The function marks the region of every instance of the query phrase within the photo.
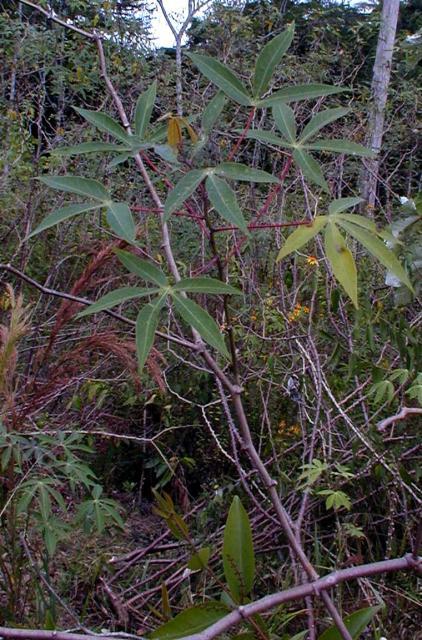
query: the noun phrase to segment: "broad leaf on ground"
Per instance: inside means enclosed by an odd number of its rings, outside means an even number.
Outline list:
[[[361,634],[377,613],[381,610],[382,606],[375,606],[361,609],[344,618],[344,622],[351,635],[353,640],[357,640]],[[342,636],[336,626],[332,626],[319,636],[318,640],[342,640]]]
[[[241,502],[238,496],[234,496],[228,515],[224,531],[223,550],[223,563],[225,576],[232,596],[237,603],[242,603],[250,593],[253,586],[255,575],[255,559],[251,528],[248,515]]]
[[[219,620],[231,611],[223,603],[210,601],[204,604],[194,606],[181,612],[171,620],[167,622],[154,631],[149,637],[153,640],[176,640],[179,638],[201,632]]]

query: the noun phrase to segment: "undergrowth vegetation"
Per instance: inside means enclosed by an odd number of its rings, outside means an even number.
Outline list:
[[[418,430],[422,401],[420,346],[421,201],[418,192],[416,129],[417,37],[421,16],[414,2],[402,3],[375,208],[361,198],[364,165],[375,155],[366,145],[371,73],[380,13],[318,0],[287,2],[209,3],[208,13],[199,20],[192,2],[182,59],[181,37],[175,30],[176,49],[154,51],[149,44],[149,8],[141,2],[0,2],[0,59],[6,70],[1,74],[0,127],[5,144],[1,160],[0,279],[0,589],[1,637],[13,637],[15,627],[172,639],[227,637],[293,640],[418,637],[417,590],[421,543]]]

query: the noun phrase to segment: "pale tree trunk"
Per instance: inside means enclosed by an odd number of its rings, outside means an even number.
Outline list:
[[[379,155],[381,149],[384,130],[385,110],[390,79],[393,53],[399,9],[400,0],[383,0],[380,29],[373,72],[371,89],[372,95],[372,105],[370,114],[367,145],[377,153],[377,158],[367,161],[367,168],[362,175],[362,197],[368,213],[372,213],[375,203],[380,160]]]

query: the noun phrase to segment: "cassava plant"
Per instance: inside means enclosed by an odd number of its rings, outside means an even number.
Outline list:
[[[159,217],[161,238],[155,250],[160,259],[153,260],[146,250],[135,213],[138,207],[114,194],[113,180],[106,187],[101,180],[68,174],[39,177],[43,184],[79,199],[55,210],[32,231],[28,240],[60,223],[96,211],[108,232],[125,246],[114,253],[130,279],[127,285],[110,291],[94,302],[75,296],[75,301],[85,306],[76,320],[104,312],[134,327],[140,375],[144,376],[151,349],[162,341],[176,351],[186,367],[206,368],[225,413],[234,453],[230,458],[251,501],[274,525],[289,547],[295,579],[288,588],[254,598],[255,563],[250,522],[241,501],[235,497],[229,512],[223,542],[223,566],[227,587],[221,600],[205,593],[206,602],[193,604],[154,631],[151,637],[167,639],[187,637],[206,640],[237,630],[247,637],[271,638],[271,614],[282,603],[305,600],[308,626],[295,637],[356,639],[380,609],[374,606],[344,615],[334,589],[340,583],[396,570],[421,569],[416,550],[401,557],[346,568],[320,577],[304,546],[304,518],[311,496],[319,496],[336,514],[351,503],[340,482],[348,483],[353,475],[331,471],[337,486],[312,493],[313,481],[301,482],[318,461],[313,444],[296,489],[302,500],[298,514],[290,513],[281,493],[281,473],[259,453],[251,427],[246,398],[247,377],[243,372],[242,341],[233,328],[234,315],[241,313],[249,284],[236,277],[229,282],[233,256],[240,260],[254,245],[254,233],[272,205],[283,193],[290,175],[300,180],[306,199],[311,192],[315,203],[314,214],[288,223],[267,223],[279,229],[286,225],[296,227],[280,247],[274,268],[313,241],[330,281],[332,275],[357,310],[366,292],[359,288],[357,258],[363,248],[412,292],[409,275],[386,243],[392,237],[387,230],[379,229],[373,221],[351,211],[361,202],[356,196],[336,197],[319,159],[319,154],[372,157],[372,151],[351,140],[319,136],[322,129],[348,114],[348,110],[339,106],[320,110],[304,124],[296,122],[295,109],[299,103],[344,93],[348,88],[315,83],[274,87],[272,80],[296,33],[292,23],[259,51],[251,79],[243,80],[225,64],[204,54],[189,53],[187,63],[218,90],[195,122],[196,112],[183,116],[178,103],[177,116],[152,119],[160,82],[155,82],[137,98],[132,124],[108,73],[102,35],[73,26],[53,14],[51,18],[97,46],[102,76],[121,122],[104,112],[75,107],[77,114],[107,138],[54,150],[59,157],[106,153],[109,170],[123,164],[128,177],[142,181],[141,192]],[[179,244],[172,239],[179,215],[191,218],[209,249],[208,271],[215,268],[215,277],[180,273]],[[237,161],[242,149],[253,141],[285,161],[281,173],[257,167],[245,152],[243,162]],[[157,495],[158,510],[176,537],[191,540],[186,523],[168,499]],[[369,452],[375,451],[371,441],[342,410],[321,373],[319,383],[359,442]],[[225,111],[245,126],[231,130],[232,145],[217,144]],[[332,628],[323,631],[313,611],[318,598],[331,619]],[[192,567],[207,570],[208,551],[196,548]],[[81,510],[92,518],[101,493],[95,486],[92,504]],[[136,320],[115,311],[127,303],[130,310],[136,300]],[[231,231],[232,247],[224,247],[217,233]],[[254,126],[268,109],[270,116],[267,129]],[[383,458],[382,469],[396,477],[398,472]],[[243,466],[248,463],[260,486],[253,484]],[[345,300],[340,312],[354,313]],[[2,637],[13,637],[13,631],[0,629]],[[168,593],[162,592],[169,618]],[[274,281],[272,295],[278,292]],[[406,486],[415,494],[410,481]]]

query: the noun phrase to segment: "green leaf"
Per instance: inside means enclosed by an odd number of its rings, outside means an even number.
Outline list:
[[[252,168],[246,165],[240,163],[230,162],[223,162],[214,169],[214,174],[233,180],[263,183],[279,183],[278,178],[265,171]]]
[[[159,145],[157,144],[152,146],[155,153],[159,156],[166,162],[170,164],[176,165],[180,164],[178,162],[177,156],[172,148],[167,144],[163,144]]]
[[[116,144],[100,142],[88,142],[73,146],[63,147],[59,147],[53,151],[54,155],[66,156],[79,155],[83,154],[103,152],[120,151],[124,151],[126,148]]]
[[[225,220],[238,227],[247,235],[249,235],[249,231],[247,227],[247,223],[238,204],[235,193],[227,183],[227,182],[214,175],[209,175],[206,181],[206,190],[209,198],[212,205]]]
[[[208,104],[203,113],[201,121],[201,130],[205,135],[209,135],[215,124],[219,118],[224,107],[226,103],[226,98],[223,92],[219,91]]]
[[[253,546],[252,533],[248,515],[241,502],[238,496],[234,496],[228,515],[224,531],[223,550],[223,563],[225,576],[232,596],[238,603],[244,602],[246,596],[250,593],[253,586],[255,574],[255,559]]]
[[[339,220],[339,224],[364,246],[370,253],[412,291],[413,289],[406,272],[392,251],[387,248],[383,241],[379,240],[378,238],[355,225],[343,220]]]
[[[205,277],[200,277],[196,278],[185,278],[180,280],[177,284],[172,287],[175,292],[180,290],[192,293],[218,294],[233,295],[242,295],[242,292],[235,288],[216,279]]]
[[[363,201],[363,199],[358,197],[349,197],[345,198],[340,198],[332,201],[329,206],[328,209],[330,215],[334,215],[340,213],[345,210],[354,206],[355,206]]]
[[[158,302],[146,304],[139,312],[136,321],[136,344],[138,363],[138,367],[139,373],[141,373],[153,345],[155,334],[159,319],[159,312],[166,298],[163,296],[159,298]]]
[[[325,251],[335,277],[341,284],[352,301],[355,307],[358,308],[357,285],[357,273],[355,261],[351,252],[347,246],[343,237],[335,224],[329,223],[325,229]]]
[[[148,125],[150,121],[156,97],[156,92],[157,84],[155,80],[148,89],[140,95],[137,101],[135,112],[134,126],[136,135],[141,139],[143,139]]]
[[[90,305],[76,316],[77,319],[95,313],[112,308],[117,305],[132,299],[143,297],[157,293],[160,289],[144,289],[137,287],[122,287],[106,294],[103,296],[96,302]]]
[[[348,140],[336,139],[333,140],[329,139],[323,139],[316,142],[305,145],[305,148],[312,150],[329,151],[329,152],[340,153],[369,157],[375,157],[376,154],[371,150],[361,145]]]
[[[37,179],[53,189],[85,196],[91,197],[102,202],[107,202],[110,200],[110,196],[108,192],[101,183],[95,180],[76,176],[51,176],[47,177],[39,177]]]
[[[292,145],[282,138],[269,131],[256,129],[258,130],[249,131],[246,136],[246,138],[256,140],[263,143],[278,146],[292,148]]]
[[[357,640],[361,634],[379,611],[382,607],[381,604],[380,606],[370,607],[361,609],[344,618],[345,625],[352,636],[353,640]],[[342,640],[342,636],[336,627],[333,626],[326,630],[319,636],[318,640]]]
[[[329,188],[324,177],[319,164],[307,153],[302,149],[296,149],[293,153],[293,158],[301,168],[304,175],[307,178],[324,189],[324,191],[329,192]]]
[[[256,61],[253,83],[253,88],[254,96],[258,98],[267,91],[268,86],[275,69],[290,46],[294,35],[294,22],[288,28],[280,34],[269,41],[262,49]]]
[[[251,105],[252,101],[246,89],[236,74],[223,64],[214,58],[204,55],[189,53],[188,56],[198,68],[202,74],[221,89],[224,93],[232,98],[236,102],[242,105],[247,106]]]
[[[348,108],[339,108],[327,109],[318,113],[311,120],[305,127],[302,132],[299,139],[302,144],[317,133],[321,129],[330,123],[346,115],[350,111]]]
[[[174,293],[173,298],[175,309],[188,324],[197,330],[205,342],[217,349],[224,357],[229,358],[229,354],[222,335],[218,326],[212,317],[201,307],[193,301]]]
[[[308,225],[300,226],[290,235],[277,256],[277,262],[304,245],[321,231],[328,221],[327,216],[318,216]]]
[[[49,228],[63,221],[71,218],[81,213],[84,213],[96,209],[101,206],[100,204],[84,203],[79,204],[75,204],[64,207],[54,211],[48,216],[28,235],[28,239]]]
[[[293,110],[287,105],[283,103],[274,105],[272,111],[274,120],[278,128],[285,137],[290,143],[295,143],[296,139],[296,122]]]
[[[124,163],[132,157],[131,154],[127,153],[128,154],[118,154],[120,155],[114,157],[108,164],[108,168],[113,168],[120,164]]]
[[[200,632],[219,620],[231,611],[222,603],[210,601],[204,604],[194,606],[181,612],[177,616],[154,631],[150,636],[151,639],[170,640],[176,640],[185,636]]]
[[[130,137],[127,133],[124,128],[108,115],[104,113],[75,107],[74,110],[78,113],[91,124],[92,124],[100,131],[110,134],[123,142],[130,144]]]
[[[369,231],[373,234],[379,235],[379,231],[378,233],[375,222],[363,216],[356,214],[348,214],[340,213],[335,216],[336,222],[341,225],[343,221],[349,222]]]
[[[161,288],[168,286],[168,280],[162,271],[157,267],[151,263],[136,256],[130,253],[116,248],[115,252],[119,260],[129,271],[139,276],[146,281],[154,284]]]
[[[295,634],[292,638],[291,636],[290,640],[304,640],[306,637],[308,633],[308,631],[306,630]]]
[[[170,192],[165,203],[164,216],[164,220],[167,221],[170,215],[190,197],[204,178],[206,174],[206,170],[202,169],[197,169],[189,172],[180,180]]]
[[[316,98],[334,94],[348,90],[347,89],[340,87],[322,84],[303,84],[305,85],[300,85],[285,87],[274,93],[270,96],[258,102],[256,106],[265,107],[272,106],[280,102],[288,102]]]
[[[210,556],[211,551],[209,547],[205,547],[201,549],[191,557],[188,563],[188,568],[194,571],[198,571],[203,569],[207,567]]]
[[[107,222],[116,235],[130,243],[134,242],[136,235],[136,228],[132,214],[127,204],[120,202],[111,202],[107,208]]]

